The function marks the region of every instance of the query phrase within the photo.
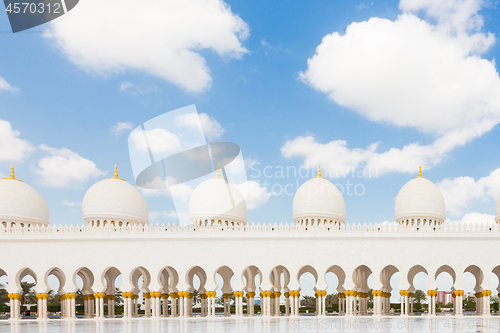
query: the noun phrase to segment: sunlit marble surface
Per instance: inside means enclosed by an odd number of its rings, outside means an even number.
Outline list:
[[[347,318],[343,317],[330,317],[320,318],[312,316],[305,316],[296,319],[285,317],[277,318],[273,317],[269,318],[239,318],[235,317],[227,318],[220,317],[211,319],[201,318],[195,318],[181,319],[177,318],[159,319],[152,319],[140,318],[128,320],[120,319],[94,320],[61,320],[57,319],[44,321],[28,320],[22,320],[16,323],[5,320],[0,321],[0,333],[6,332],[11,333],[104,333],[159,333],[172,332],[187,333],[196,332],[211,333],[276,332],[296,333],[301,332],[377,333],[443,333],[448,332],[479,333],[500,332],[500,317],[465,317],[457,319],[450,316],[430,318],[424,316],[404,318],[396,317],[384,317],[380,318],[366,317]]]

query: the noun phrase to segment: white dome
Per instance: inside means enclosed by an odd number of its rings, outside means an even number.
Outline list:
[[[295,222],[302,223],[306,220],[324,220],[341,223],[345,222],[346,209],[344,200],[342,195],[335,185],[323,177],[319,176],[307,181],[300,187],[295,195],[293,203],[293,218]]]
[[[496,206],[496,216],[495,221],[500,224],[500,194],[498,198],[497,197]]]
[[[415,219],[435,221],[439,224],[445,222],[445,201],[439,189],[435,184],[423,177],[419,176],[406,183],[399,192],[396,198],[395,205],[395,218],[396,222],[400,222]]]
[[[38,224],[48,225],[50,215],[48,207],[44,199],[35,189],[21,181],[15,179],[12,171],[10,178],[5,178],[0,180],[0,222],[6,222],[7,226],[9,223]]]
[[[239,190],[232,184],[226,182],[226,180],[218,176],[206,180],[196,187],[191,195],[189,203],[189,217],[192,222],[202,225],[211,225],[211,220],[218,221],[227,225],[232,223],[245,225],[247,222],[247,208],[245,200]]]
[[[84,197],[82,205],[83,211],[83,217],[89,224],[99,221],[102,227],[104,220],[108,223],[113,221],[117,224],[121,222],[125,225],[127,223],[144,224],[148,224],[149,211],[146,201],[139,191],[132,185],[117,177],[115,172],[115,177],[111,177],[107,179],[100,181],[89,188]]]

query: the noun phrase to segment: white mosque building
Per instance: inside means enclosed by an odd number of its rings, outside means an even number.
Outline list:
[[[261,295],[261,316],[299,316],[300,278],[306,271],[314,276],[318,316],[325,316],[326,274],[332,271],[337,277],[341,316],[367,315],[367,299],[369,288],[373,289],[374,301],[373,316],[389,315],[391,290],[390,279],[396,272],[400,273],[401,316],[409,316],[413,313],[414,276],[421,271],[428,274],[429,316],[436,314],[437,275],[448,272],[453,279],[453,304],[461,304],[464,293],[464,272],[472,273],[476,279],[477,315],[489,315],[493,285],[490,277],[492,272],[500,277],[500,197],[496,204],[496,225],[445,224],[445,202],[437,186],[420,174],[402,187],[395,201],[395,224],[347,224],[344,199],[338,189],[319,173],[300,187],[293,200],[293,218],[296,224],[248,224],[246,203],[238,190],[218,174],[200,184],[192,193],[189,205],[191,226],[150,225],[148,221],[148,207],[141,193],[132,185],[119,178],[118,173],[93,185],[83,199],[83,215],[86,225],[50,225],[48,205],[37,191],[17,178],[12,167],[11,176],[0,180],[0,251],[3,255],[0,261],[0,276],[6,276],[11,309],[11,320],[20,319],[21,280],[27,276],[34,278],[39,320],[47,319],[48,277],[53,276],[59,280],[59,295],[62,301],[62,318],[76,318],[75,299],[79,289],[84,296],[85,318],[115,318],[114,302],[117,291],[116,278],[122,276],[121,290],[124,301],[124,318],[137,317],[139,304],[144,299],[146,308],[145,317],[191,317],[195,275],[199,281],[199,291],[201,298],[201,317],[213,317],[215,313],[215,296],[222,293],[225,299],[224,315],[229,316],[230,296],[235,295],[235,316],[254,316],[254,296]],[[456,306],[453,313],[457,316],[463,315],[461,306]],[[246,313],[243,307],[242,296],[248,299]],[[280,313],[280,302],[284,298],[285,310]],[[105,297],[109,306],[105,314],[104,302]],[[23,255],[28,245],[30,256]]]

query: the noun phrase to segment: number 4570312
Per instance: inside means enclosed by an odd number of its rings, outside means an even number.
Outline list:
[[[61,3],[55,3],[51,5],[51,3],[36,3],[24,2],[22,3],[9,3],[5,10],[9,13],[16,13],[14,14],[23,13],[43,13],[45,12],[50,13],[57,14],[61,13]]]

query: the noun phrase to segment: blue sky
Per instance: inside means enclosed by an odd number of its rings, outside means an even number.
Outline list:
[[[358,194],[344,193],[348,223],[394,221],[394,199],[402,186],[416,175],[421,163],[426,177],[440,186],[447,204],[447,218],[453,221],[493,222],[495,201],[500,192],[500,156],[497,152],[500,139],[500,81],[495,60],[499,56],[500,11],[496,1],[315,1],[246,1],[206,2],[204,6],[194,0],[175,7],[160,2],[138,14],[135,1],[119,3],[85,0],[63,17],[45,25],[12,35],[5,11],[0,14],[0,102],[0,173],[7,174],[14,163],[17,176],[40,192],[48,203],[53,224],[82,223],[81,202],[86,190],[96,182],[112,174],[114,163],[118,164],[120,177],[134,184],[127,146],[129,130],[156,116],[195,103],[198,112],[208,115],[207,126],[216,130],[212,140],[238,143],[249,168],[247,175],[253,183],[248,215],[249,223],[292,223],[292,196],[272,192],[290,184],[300,184],[312,176],[319,162],[328,170],[346,170],[350,175],[337,177],[326,172],[329,179],[340,186],[358,185]],[[176,223],[173,201],[168,195],[159,196],[145,193],[151,214],[151,223]],[[306,178],[255,176],[267,166],[275,173],[280,168],[306,166],[310,173]],[[351,167],[356,170],[377,169],[375,177],[351,176]],[[162,20],[150,19],[161,14]]]
[[[391,1],[383,2],[319,1],[313,6],[304,2],[229,2],[195,29],[208,30],[205,36],[181,35],[175,46],[147,47],[159,38],[171,39],[169,27],[158,25],[135,41],[128,29],[142,29],[141,21],[126,27],[120,18],[130,14],[125,8],[109,21],[117,27],[107,29],[99,22],[83,30],[79,25],[94,18],[90,1],[84,2],[60,19],[22,33],[10,34],[6,13],[0,14],[0,26],[3,51],[0,55],[0,76],[6,81],[0,95],[2,102],[1,119],[10,124],[11,134],[6,127],[0,159],[4,175],[11,164],[15,164],[18,176],[41,192],[50,207],[52,223],[82,223],[80,202],[87,188],[112,172],[113,165],[117,163],[122,177],[133,184],[126,140],[130,129],[162,113],[193,104],[221,127],[223,133],[213,140],[236,142],[242,149],[243,157],[261,171],[268,165],[273,174],[281,168],[307,166],[313,172],[317,164],[346,171],[353,164],[358,171],[373,165],[380,171],[378,177],[328,177],[338,186],[357,185],[358,194],[344,192],[348,223],[392,221],[394,199],[402,185],[416,174],[419,164],[423,165],[425,176],[441,186],[447,202],[449,220],[459,220],[469,213],[490,214],[480,219],[492,219],[496,197],[500,191],[500,175],[492,174],[500,165],[500,156],[494,152],[500,135],[497,127],[499,108],[497,99],[499,83],[495,60],[499,50],[496,36],[499,29],[497,2],[452,1],[452,9],[439,2],[430,5]],[[249,223],[265,222],[290,223],[292,196],[279,194],[281,187],[298,182],[294,177],[257,177],[255,170],[248,170],[248,179],[260,182],[254,195],[255,207],[249,211]],[[146,196],[155,223],[176,223],[171,197]],[[194,65],[185,69],[176,57],[168,58],[172,50],[194,54]],[[432,148],[440,138],[448,143],[460,140],[461,144],[439,150]],[[178,15],[197,17],[194,1]],[[464,85],[447,94],[439,90],[440,84]],[[421,53],[410,59],[402,48],[411,48],[414,43]],[[464,68],[471,60],[490,66],[479,73],[476,67]],[[189,68],[193,66],[206,73],[204,80],[193,77]],[[111,128],[120,122],[129,124],[119,133],[112,133]],[[217,16],[230,22],[225,26],[212,28]],[[426,86],[438,89],[438,96],[424,95]],[[433,30],[410,36],[408,32],[421,27]],[[437,78],[437,83],[418,74],[415,68]],[[322,38],[336,33],[338,40],[327,44]],[[451,44],[449,48],[433,53],[437,44]],[[404,146],[418,145],[416,152],[405,152]],[[467,107],[456,111],[455,99]],[[316,54],[318,59],[313,65],[307,62]],[[394,156],[386,156],[391,149],[399,150]],[[453,132],[474,130],[474,135]],[[443,63],[449,64],[449,69],[440,72]],[[133,54],[138,47],[144,47],[146,51]],[[157,58],[147,58],[153,52],[159,53]],[[298,178],[299,185],[309,177]],[[399,38],[409,44],[400,46]],[[402,85],[403,94],[395,90]]]

